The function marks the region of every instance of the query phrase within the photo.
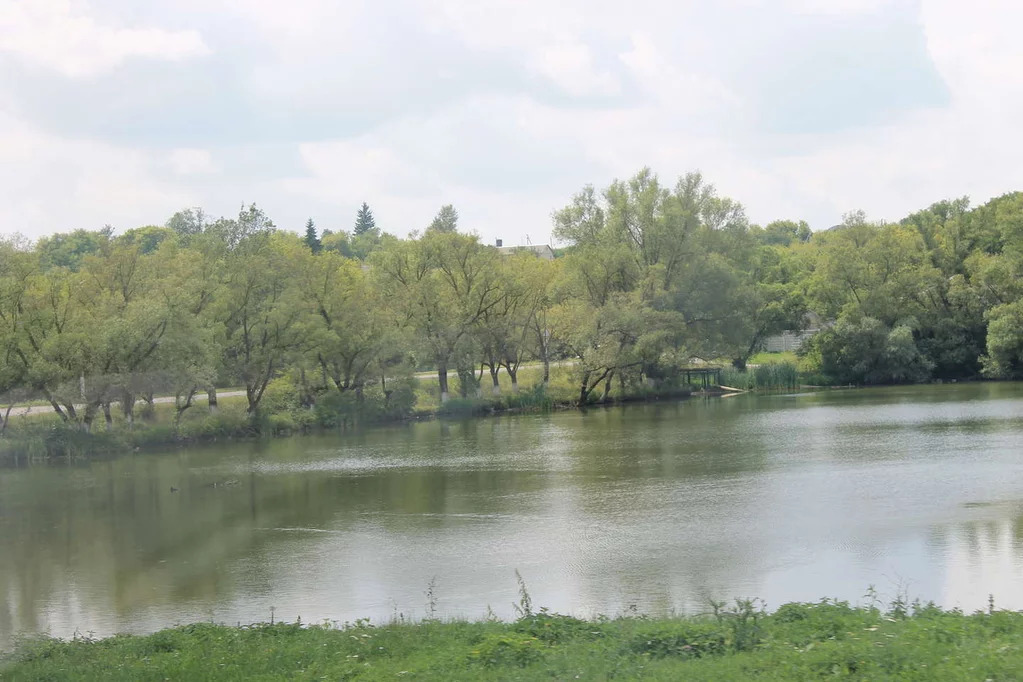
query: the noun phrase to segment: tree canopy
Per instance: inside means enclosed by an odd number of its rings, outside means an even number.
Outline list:
[[[227,384],[244,387],[250,413],[259,413],[269,383],[279,376],[293,377],[308,405],[331,395],[363,396],[365,389],[418,370],[436,371],[441,399],[449,397],[449,370],[458,377],[457,390],[466,397],[500,389],[503,376],[515,392],[519,367],[530,360],[542,364],[546,382],[552,361],[565,360],[572,369],[577,401],[585,403],[611,387],[679,381],[681,370],[695,361],[726,362],[742,368],[771,335],[818,321],[823,328],[805,347],[802,363],[824,381],[861,384],[1023,377],[1023,193],[1010,193],[972,209],[967,198],[940,201],[897,222],[872,221],[857,210],[833,228],[812,233],[805,222],[787,219],[753,226],[739,201],[721,195],[697,172],[666,184],[648,168],[627,179],[583,188],[553,215],[554,233],[566,245],[551,262],[527,252],[506,254],[457,229],[458,214],[450,204],[441,208],[428,229],[403,240],[379,231],[365,202],[352,232],[318,232],[311,218],[303,236],[279,229],[257,205],[242,206],[236,216],[212,219],[199,208],[180,210],[162,226],[144,226],[116,235],[109,228],[53,234],[32,244],[13,236],[0,242],[0,393],[38,395],[63,419],[86,427],[117,402],[131,420],[136,400],[161,392],[178,395],[185,410],[196,392]]]

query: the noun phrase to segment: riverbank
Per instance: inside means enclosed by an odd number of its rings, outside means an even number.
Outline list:
[[[199,404],[177,416],[173,404],[156,402],[129,424],[118,410],[112,410],[109,422],[99,421],[87,433],[78,423],[61,421],[54,413],[33,412],[12,416],[0,440],[0,463],[9,465],[41,460],[99,457],[183,446],[333,432],[436,418],[476,418],[484,416],[600,407],[637,402],[686,399],[694,392],[688,387],[666,386],[657,389],[643,386],[624,389],[619,386],[583,405],[571,399],[574,387],[570,381],[570,368],[557,368],[548,385],[538,381],[514,392],[470,398],[452,398],[443,404],[435,399],[435,378],[417,378],[405,384],[399,384],[385,397],[377,387],[371,387],[359,398],[354,392],[321,394],[313,405],[304,404],[299,390],[285,378],[274,382],[269,386],[261,408],[256,414],[248,414],[244,396],[237,393],[223,395],[215,412]]]
[[[906,680],[1012,680],[1023,670],[1023,613],[994,610],[970,615],[897,600],[885,610],[825,600],[814,604],[785,604],[769,615],[755,601],[713,606],[711,614],[699,617],[653,619],[642,617],[584,620],[524,608],[515,622],[399,622],[377,627],[366,622],[344,625],[261,624],[238,627],[202,623],[167,629],[151,635],[65,641],[45,639],[24,642],[0,663],[0,680],[136,680],[141,679],[260,680],[534,680],[538,679],[699,680],[798,680],[819,679]]]

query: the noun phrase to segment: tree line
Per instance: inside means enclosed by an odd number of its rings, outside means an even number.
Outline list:
[[[236,217],[212,219],[199,209],[182,210],[160,226],[54,234],[32,243],[13,234],[0,240],[0,387],[9,402],[30,397],[44,399],[63,420],[88,427],[117,408],[130,423],[140,402],[152,404],[154,394],[174,394],[179,417],[203,391],[216,409],[216,386],[243,386],[250,415],[258,413],[268,385],[279,376],[290,376],[308,406],[335,393],[363,398],[370,389],[385,402],[414,371],[435,370],[441,401],[451,395],[450,372],[462,397],[518,390],[519,369],[527,362],[539,363],[545,383],[555,360],[570,360],[579,404],[592,400],[613,387],[671,385],[695,358],[743,367],[770,335],[822,320],[824,328],[804,347],[801,368],[820,382],[864,384],[1023,377],[1023,193],[1008,194],[972,209],[967,198],[940,201],[893,224],[869,220],[861,211],[848,214],[841,225],[813,232],[804,221],[779,220],[762,227],[750,223],[740,202],[721,195],[697,172],[668,185],[646,169],[599,190],[589,185],[553,214],[554,234],[564,246],[551,261],[528,250],[505,253],[460,230],[456,209],[445,205],[429,226],[402,240],[379,229],[368,205],[362,204],[351,230],[318,230],[311,219],[302,235],[279,228],[257,205],[243,206]]]

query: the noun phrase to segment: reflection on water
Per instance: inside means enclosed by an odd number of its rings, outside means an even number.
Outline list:
[[[734,398],[460,422],[428,422],[339,437],[315,437],[196,449],[68,467],[41,467],[0,473],[0,647],[19,632],[141,632],[199,619],[244,623],[269,617],[343,620],[423,615],[427,583],[436,575],[441,614],[477,617],[488,608],[509,617],[516,597],[515,570],[522,572],[536,603],[581,615],[620,612],[634,605],[644,612],[702,611],[711,597],[760,596],[770,604],[832,596],[858,601],[871,584],[889,598],[900,593],[970,610],[984,607],[991,592],[999,606],[1023,608],[1023,457],[1023,387],[1008,383]]]

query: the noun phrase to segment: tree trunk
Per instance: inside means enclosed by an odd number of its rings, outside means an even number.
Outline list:
[[[136,396],[131,391],[123,391],[121,398],[121,410],[130,431],[133,428],[134,422],[134,407],[136,400]]]
[[[53,398],[49,398],[49,402],[55,411],[61,418],[63,422],[68,422],[69,420],[68,414],[63,410],[59,404]]]
[[[737,370],[741,371],[745,371],[747,367],[746,358],[733,358],[731,362],[732,366]]]
[[[492,394],[495,396],[500,396],[501,390],[498,377],[500,366],[491,364],[489,370],[492,380]]]
[[[143,393],[142,399],[145,403],[145,407],[143,409],[142,417],[147,421],[151,421],[155,420],[156,416],[155,399],[153,391],[148,391]]]
[[[197,391],[197,387],[191,387],[187,392],[186,398],[184,402],[181,401],[181,393],[175,394],[175,411],[174,424],[175,436],[177,436],[181,419],[185,411],[191,407],[193,399]]]
[[[583,373],[580,390],[579,402],[580,406],[585,405],[589,394],[590,389],[588,387],[589,383],[590,371],[584,371]]]
[[[214,386],[207,389],[209,413],[215,413],[218,411],[217,390]]]
[[[91,433],[92,424],[95,418],[96,406],[94,403],[89,403],[86,407],[82,420],[81,426],[81,430],[87,433]]]
[[[506,365],[506,370],[510,378],[511,386],[512,393],[518,393],[517,371],[517,367],[513,368],[509,365]]]
[[[5,413],[0,419],[0,437],[2,437],[7,428],[9,424],[10,414],[14,406],[13,403],[7,406]]]
[[[439,363],[437,368],[440,393],[441,404],[445,403],[449,400],[448,381],[448,372],[446,363]]]
[[[611,388],[612,381],[614,374],[613,370],[610,374],[608,374],[605,380],[602,398],[601,401],[607,403],[609,399],[609,395]]]
[[[104,415],[107,430],[110,430],[112,427],[112,419],[110,403],[108,402],[103,402],[102,407]]]

